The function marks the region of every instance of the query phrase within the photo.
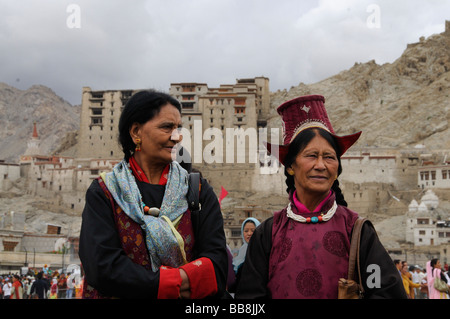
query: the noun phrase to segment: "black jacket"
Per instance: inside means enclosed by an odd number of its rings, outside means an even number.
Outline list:
[[[86,203],[82,217],[82,225],[80,235],[79,254],[85,274],[85,279],[89,285],[95,288],[103,295],[125,298],[157,298],[159,283],[159,271],[153,272],[135,263],[124,253],[116,226],[110,202],[105,195],[97,180],[94,180],[86,194]],[[221,297],[225,290],[227,269],[227,261],[226,242],[223,227],[223,219],[217,198],[212,187],[202,178],[200,195],[201,211],[192,213],[191,218],[193,225],[195,243],[194,248],[194,258],[207,257],[212,261],[215,271],[218,289],[217,297]],[[160,208],[166,186],[155,185],[137,181],[138,187],[142,195],[144,202]]]

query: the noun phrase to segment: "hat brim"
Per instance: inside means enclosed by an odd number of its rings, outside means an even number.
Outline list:
[[[334,138],[339,146],[340,152],[339,157],[341,157],[359,138],[362,133],[362,131],[356,133],[344,136],[339,136],[330,133]],[[267,149],[270,154],[276,157],[281,164],[285,165],[284,161],[289,149],[290,144],[283,145],[273,144],[268,142],[264,142]],[[272,151],[277,149],[279,151]]]

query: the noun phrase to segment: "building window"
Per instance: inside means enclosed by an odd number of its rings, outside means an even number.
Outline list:
[[[445,170],[442,170],[442,179],[447,179],[447,175],[448,177],[447,172],[449,171]]]
[[[92,114],[95,115],[102,115],[102,109],[100,108],[93,108],[92,110]]]
[[[61,234],[61,227],[56,225],[47,225],[47,234]]]
[[[425,224],[429,224],[429,219],[425,218],[418,218],[417,220],[417,224],[423,225]]]
[[[185,102],[181,103],[182,105],[182,109],[184,110],[188,109],[190,110],[194,109],[194,103],[196,102]]]
[[[436,180],[436,171],[431,171],[431,180]]]
[[[101,125],[102,123],[102,118],[100,117],[92,117],[91,120],[91,124],[94,125]]]
[[[94,99],[98,99],[96,98],[101,99],[103,98],[103,92],[92,92],[92,98]]]
[[[423,174],[423,179],[421,180],[429,180],[429,172],[427,171],[423,172],[420,173]]]
[[[245,107],[235,107],[235,114],[245,114]]]
[[[18,242],[14,242],[8,241],[3,240],[3,245],[4,251],[10,251],[10,252],[14,251],[15,247],[17,246]]]

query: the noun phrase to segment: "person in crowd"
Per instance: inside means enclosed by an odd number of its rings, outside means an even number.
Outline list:
[[[31,276],[31,278],[29,278],[29,282],[27,286],[27,291],[26,296],[27,294],[27,299],[31,299],[32,297],[31,292],[31,288],[36,279],[35,276]],[[35,296],[37,296],[36,293]]]
[[[248,245],[249,242],[256,228],[256,227],[260,225],[260,221],[252,217],[248,217],[250,218],[245,219],[241,225],[241,235],[243,242],[242,246],[239,250],[238,255],[234,258],[233,263],[233,268],[236,274],[238,274],[244,262]]]
[[[401,276],[402,262],[400,260],[396,259],[394,261],[395,266]]]
[[[413,283],[422,285],[418,288],[414,288],[415,292],[415,299],[425,299],[424,294],[422,290],[423,289],[427,287],[426,282],[425,280],[424,282],[424,277],[426,276],[419,265],[415,265],[412,274],[412,279]]]
[[[284,145],[266,144],[271,155],[278,157],[279,162],[284,165],[289,202],[286,207],[261,223],[251,237],[236,294],[236,298],[246,298],[300,299],[304,298],[321,299],[325,298],[334,299],[338,297],[338,280],[347,276],[351,233],[358,214],[349,209],[339,186],[338,178],[342,171],[340,158],[358,139],[361,132],[345,136],[337,136],[334,132],[325,109],[323,96],[317,95],[296,98],[283,104],[276,110],[282,116]],[[370,221],[365,223],[361,233],[360,256],[360,266],[364,291],[364,298],[406,298],[401,278],[390,257],[379,240]],[[370,266],[375,264],[379,268],[375,270]]]
[[[234,285],[230,289],[231,292],[235,293],[240,277],[243,263],[244,263],[246,255],[248,244],[256,228],[256,227],[260,225],[260,221],[257,219],[252,217],[248,217],[250,218],[245,219],[241,225],[241,235],[243,243],[241,247],[238,252],[237,256],[233,260],[233,268],[235,275],[236,279]]]
[[[2,288],[3,292],[3,299],[10,299],[11,293],[12,285],[11,281],[9,277],[7,277],[4,279],[4,283]]]
[[[21,283],[21,279],[19,275],[14,275],[12,280],[13,280],[10,299],[23,299],[23,284]]]
[[[434,287],[435,280],[438,278],[444,281],[448,286],[447,280],[443,274],[441,268],[441,264],[439,259],[432,259],[426,263],[426,269],[427,276],[428,294],[428,299],[449,299],[449,294],[445,292],[441,292]]]
[[[75,280],[74,276],[70,275],[70,277],[69,275],[66,282],[67,288],[66,295],[66,299],[72,299],[74,295],[75,285]]]
[[[49,273],[49,268],[47,264],[45,264],[42,270],[44,274],[44,275],[48,275]]]
[[[191,210],[186,198],[189,188],[187,171],[176,161],[176,146],[183,139],[180,134],[181,122],[181,105],[177,100],[164,93],[147,90],[134,94],[126,104],[122,112],[119,123],[119,139],[125,158],[109,172],[94,180],[86,193],[86,202],[82,217],[79,254],[84,270],[83,298],[158,298],[163,299],[221,297],[225,291],[227,270],[227,253],[222,214],[216,195],[205,179],[201,179],[200,192],[201,211]]]
[[[63,273],[59,276],[57,284],[58,286],[58,299],[64,299],[66,298],[67,286],[67,279],[64,273]]]
[[[415,288],[420,288],[422,284],[418,283],[414,283],[412,280],[412,277],[407,264],[406,262],[403,264],[401,272],[402,272],[402,279],[405,291],[409,299],[415,299],[414,287]]]
[[[36,279],[33,283],[31,287],[28,299],[47,299],[47,293],[49,289],[49,285],[47,281],[45,280],[43,276],[43,272],[39,272],[36,276]]]
[[[54,277],[51,282],[50,291],[49,299],[57,299],[58,297],[58,279],[55,277]]]

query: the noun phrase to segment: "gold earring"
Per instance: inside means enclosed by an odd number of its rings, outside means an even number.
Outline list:
[[[136,140],[136,146],[135,150],[136,152],[140,152],[141,150],[141,140],[142,139],[138,138]]]
[[[288,168],[287,171],[289,175],[293,176],[295,174],[292,168]]]

